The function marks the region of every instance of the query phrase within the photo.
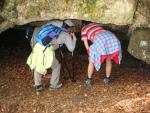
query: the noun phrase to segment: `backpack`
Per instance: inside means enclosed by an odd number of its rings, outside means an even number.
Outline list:
[[[51,39],[57,38],[59,35],[63,30],[61,28],[51,24],[46,24],[48,25],[43,25],[35,36],[36,37],[34,37],[37,42],[44,46],[49,46],[51,41],[53,40]]]

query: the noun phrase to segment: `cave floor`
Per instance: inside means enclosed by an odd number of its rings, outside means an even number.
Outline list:
[[[126,52],[123,53],[123,59],[121,65],[113,64],[112,79],[111,83],[108,87],[104,87],[102,79],[105,75],[105,64],[102,65],[101,71],[95,72],[93,77],[94,83],[92,87],[87,87],[85,84],[87,65],[87,55],[74,55],[74,73],[76,76],[76,82],[72,82],[70,79],[66,80],[67,79],[61,79],[64,85],[61,89],[57,90],[49,90],[46,86],[45,90],[37,96],[34,89],[33,84],[33,74],[29,68],[26,64],[26,60],[29,53],[22,49],[16,48],[12,50],[8,48],[3,51],[1,47],[0,60],[0,106],[0,113],[150,113],[150,66],[141,61],[135,59]],[[49,78],[44,77],[43,82],[47,86]],[[66,59],[67,65],[72,65],[68,63],[72,60],[70,58]],[[66,73],[61,75],[68,75]],[[61,65],[64,66],[64,64]]]

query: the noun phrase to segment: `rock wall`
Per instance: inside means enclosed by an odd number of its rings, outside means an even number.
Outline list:
[[[43,20],[60,19],[66,19],[70,18],[71,19],[86,20],[95,22],[100,23],[109,23],[119,25],[125,25],[132,24],[134,13],[136,8],[137,0],[1,0],[0,3],[1,8],[0,11],[0,18],[4,21],[0,21],[0,31],[2,31],[5,29],[9,28],[9,26],[20,25],[21,25],[35,21]]]
[[[137,27],[150,27],[150,0],[138,0],[137,4],[137,8],[134,16],[134,20],[132,26]]]
[[[142,60],[149,64],[150,64],[150,29],[148,28],[136,28],[132,34],[130,40],[130,42],[128,48],[129,53],[131,54],[138,59]]]
[[[128,48],[129,53],[138,59],[142,60],[149,64],[150,64],[150,0],[138,0],[137,8],[135,13],[133,22],[131,26],[130,27],[130,34],[131,32],[130,42]]]

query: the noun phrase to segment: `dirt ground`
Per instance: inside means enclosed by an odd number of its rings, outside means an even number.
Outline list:
[[[64,85],[62,89],[56,90],[49,90],[47,86],[44,91],[39,94],[41,95],[36,96],[33,80],[33,73],[26,64],[26,60],[31,50],[25,47],[27,43],[16,43],[16,46],[12,45],[5,47],[5,49],[3,45],[0,46],[1,53],[0,51],[0,113],[150,113],[150,66],[141,61],[135,59],[126,52],[126,50],[123,50],[123,59],[121,65],[113,64],[112,79],[111,83],[108,87],[104,87],[102,79],[105,75],[105,64],[102,65],[101,71],[94,73],[94,83],[92,87],[87,87],[85,83],[87,66],[87,55],[75,54],[74,59],[74,71],[76,82],[72,82],[69,78],[68,80],[62,78],[61,80]],[[66,66],[64,64],[71,65],[71,57],[66,57],[66,63],[62,63],[62,67]],[[48,78],[43,79],[43,81],[46,86],[48,83]],[[64,74],[62,73],[63,76],[67,76],[67,73]],[[70,65],[69,69],[71,70]]]

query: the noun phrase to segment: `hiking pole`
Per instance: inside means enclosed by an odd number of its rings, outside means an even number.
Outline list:
[[[71,74],[68,67],[66,63],[66,61],[64,57],[64,55],[60,48],[59,49],[61,56],[61,63],[64,64],[66,65],[64,66],[66,69],[69,75],[68,77],[71,78]],[[63,62],[64,62],[65,63],[63,63]]]
[[[71,58],[72,62],[71,60],[72,64],[72,76],[71,79],[72,77],[72,82],[76,82],[75,78],[74,69],[74,53],[72,51],[72,60]]]

